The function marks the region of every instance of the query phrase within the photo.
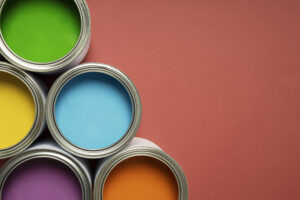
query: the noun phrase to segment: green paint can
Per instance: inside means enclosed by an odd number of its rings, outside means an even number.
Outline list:
[[[90,40],[90,16],[87,4],[84,0],[5,0],[0,2],[0,29],[1,33],[0,44],[0,50],[2,55],[9,61],[15,65],[23,69],[36,72],[55,72],[64,70],[66,68],[79,64],[83,59],[88,51]]]

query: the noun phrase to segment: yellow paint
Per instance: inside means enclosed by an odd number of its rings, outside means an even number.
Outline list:
[[[0,72],[0,149],[6,149],[15,145],[25,138],[29,132],[34,122],[35,118],[35,105],[32,94],[24,83],[16,77],[8,73],[4,72]]]

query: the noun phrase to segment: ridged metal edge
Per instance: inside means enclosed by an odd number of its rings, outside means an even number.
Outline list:
[[[159,149],[143,146],[138,147],[134,147],[117,154],[109,158],[103,162],[101,167],[98,170],[94,182],[94,191],[93,195],[95,200],[103,200],[103,189],[107,178],[109,174],[114,168],[116,166],[123,161],[129,158],[140,156],[145,156],[149,157],[154,158],[162,162],[167,166],[168,166],[173,173],[177,181],[179,190],[179,194],[178,199],[181,200],[188,200],[188,185],[187,180],[181,167],[173,158],[163,151]]]
[[[16,66],[22,69],[34,72],[47,73],[54,73],[59,72],[66,68],[79,64],[83,59],[87,53],[90,44],[91,34],[91,19],[89,9],[87,4],[85,0],[74,0],[78,8],[81,20],[81,30],[79,38],[76,44],[72,50],[66,55],[62,58],[58,60],[52,62],[46,63],[42,63],[32,62],[24,59],[15,54],[8,46],[5,41],[2,35],[0,26],[0,51],[3,57],[4,57],[10,62]],[[7,0],[2,0],[0,3],[0,13],[1,13],[4,5]]]
[[[142,107],[140,97],[136,88],[129,78],[123,73],[119,70],[111,66],[103,64],[97,63],[86,63],[73,68],[63,74],[55,81],[50,90],[48,94],[46,106],[46,119],[49,130],[56,142],[61,146],[67,151],[71,153],[80,157],[94,159],[106,157],[110,155],[114,154],[120,151],[126,147],[134,137],[137,130],[140,124],[142,112]],[[97,149],[93,150],[81,148],[69,142],[63,135],[60,131],[55,122],[55,109],[56,99],[62,87],[70,80],[76,76],[88,72],[94,72],[103,73],[111,76],[119,81],[126,89],[130,97],[132,104],[132,121],[130,126],[123,138],[111,146],[103,149]]]
[[[56,150],[57,147],[47,148],[42,148],[37,145],[33,149],[29,149],[22,153],[14,157],[5,163],[3,167],[0,170],[0,194],[2,193],[3,187],[8,177],[12,171],[23,163],[30,160],[34,159],[43,158],[47,158],[56,160],[64,164],[75,173],[76,176],[80,183],[82,191],[82,200],[92,200],[92,188],[90,179],[89,174],[88,175],[85,168],[84,170],[84,165],[78,160],[74,157],[69,154],[59,150],[59,149]],[[2,199],[1,195],[0,196],[0,200]]]
[[[14,76],[23,82],[27,87],[31,93],[34,100],[36,113],[35,119],[31,129],[25,138],[15,145],[9,148],[5,149],[0,149],[0,159],[7,158],[15,155],[25,150],[29,145],[33,143],[38,136],[39,136],[43,129],[45,124],[45,95],[43,91],[40,87],[39,85],[33,77],[27,73],[19,69],[14,66],[4,62],[0,62],[0,71],[8,73]]]

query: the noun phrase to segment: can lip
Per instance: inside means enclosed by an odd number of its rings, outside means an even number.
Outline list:
[[[30,75],[14,66],[4,62],[0,62],[0,71],[8,73],[14,76],[23,82],[27,87],[31,93],[32,96],[34,100],[36,113],[34,122],[30,130],[25,138],[24,138],[19,142],[13,146],[5,149],[0,149],[0,159],[7,158],[15,155],[21,152],[31,145],[39,135],[45,123],[45,98],[41,89],[38,84]]]
[[[81,186],[82,192],[82,199],[85,200],[91,200],[92,198],[92,188],[88,177],[77,160],[71,156],[68,156],[68,155],[58,151],[53,150],[41,149],[32,149],[34,150],[29,150],[24,152],[24,153],[18,155],[11,159],[6,163],[4,165],[1,169],[0,178],[0,194],[2,194],[3,187],[8,177],[13,170],[25,162],[34,159],[45,158],[57,160],[65,165],[70,169],[71,169],[76,176]]]
[[[97,172],[95,177],[94,184],[94,190],[93,192],[94,200],[103,200],[103,192],[102,192],[104,188],[105,182],[110,172],[120,163],[125,160],[133,157],[142,156],[150,157],[158,160],[164,163],[173,173],[177,181],[179,194],[178,199],[181,200],[188,200],[188,185],[187,180],[182,169],[176,161],[170,156],[166,153],[159,149],[143,146],[145,147],[134,147],[125,151],[119,153],[114,155],[107,160],[105,162]]]
[[[71,64],[76,61],[80,57],[84,57],[87,52],[87,48],[90,44],[91,32],[91,19],[89,9],[87,4],[85,0],[74,0],[78,8],[81,20],[81,28],[80,35],[76,44],[72,50],[67,54],[63,57],[55,61],[44,63],[33,62],[25,59],[17,55],[9,48],[4,39],[1,30],[0,26],[0,51],[3,56],[9,61],[16,66],[22,69],[34,72],[51,72],[59,70]],[[0,1],[0,13],[1,13],[4,5],[7,0]]]
[[[63,148],[67,151],[77,156],[85,158],[94,159],[106,157],[110,155],[114,154],[120,151],[128,145],[133,138],[140,124],[142,112],[141,100],[138,92],[136,88],[129,78],[123,73],[119,70],[111,66],[105,64],[95,63],[86,63],[75,67],[69,70],[60,76],[54,83],[49,91],[46,103],[46,119],[49,130],[56,142]],[[103,73],[113,77],[121,83],[126,89],[130,97],[132,104],[132,120],[130,125],[127,131],[121,139],[114,144],[106,148],[100,149],[85,149],[77,146],[68,141],[63,135],[60,131],[56,124],[55,119],[55,115],[54,110],[56,102],[57,97],[62,87],[70,80],[76,76],[82,74],[89,72],[94,72]]]

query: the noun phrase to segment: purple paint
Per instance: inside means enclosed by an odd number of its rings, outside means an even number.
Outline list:
[[[26,199],[35,200],[82,200],[82,193],[80,184],[76,176],[71,169],[70,169],[62,163],[58,161],[51,159],[33,159],[22,164],[15,169],[9,176],[4,185],[2,196],[2,200],[22,200]]]

